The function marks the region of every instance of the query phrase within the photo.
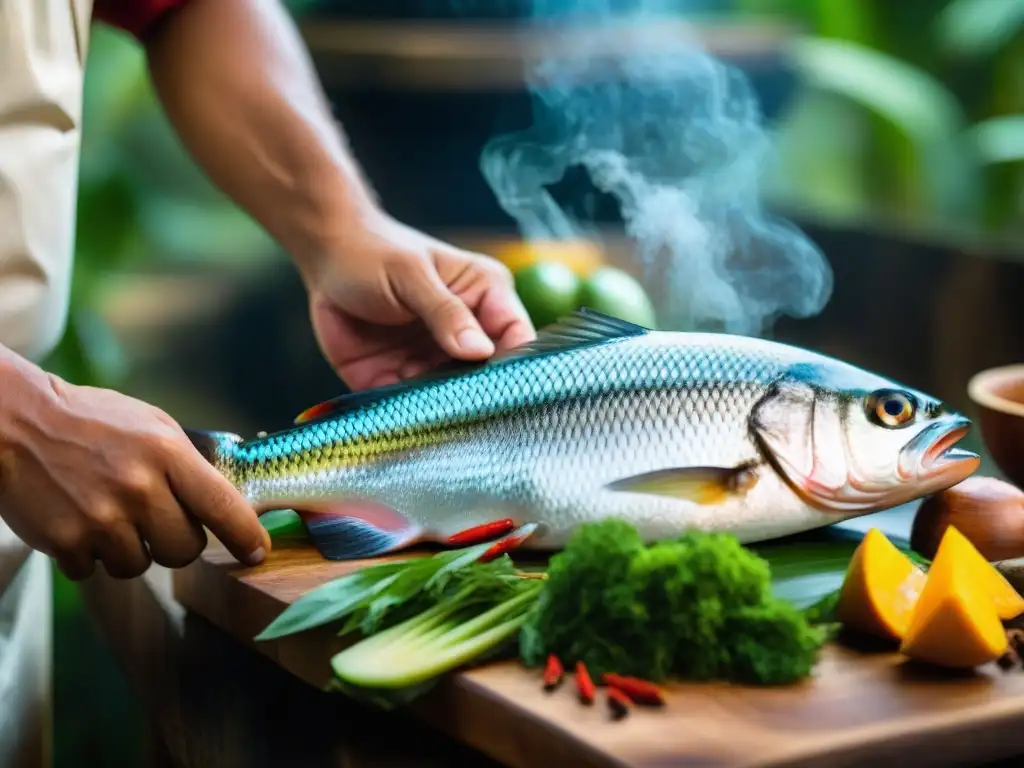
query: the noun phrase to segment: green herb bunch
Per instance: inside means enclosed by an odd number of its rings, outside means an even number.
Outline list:
[[[773,595],[770,564],[726,533],[688,532],[677,538],[645,546],[632,526],[614,519],[581,526],[562,552],[551,558],[546,585],[520,634],[520,652],[525,663],[537,667],[551,653],[571,662],[583,661],[594,675],[611,672],[661,681],[671,676],[693,680],[721,679],[736,682],[771,684],[792,682],[808,675],[827,634],[791,603]]]

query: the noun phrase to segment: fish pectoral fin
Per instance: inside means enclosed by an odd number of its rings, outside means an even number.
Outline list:
[[[423,539],[423,531],[403,515],[387,506],[368,501],[342,501],[312,510],[295,509],[303,521],[316,548],[328,560],[344,560],[370,558],[400,550]]]
[[[743,495],[755,485],[758,479],[756,468],[753,464],[744,464],[736,467],[697,467],[669,468],[620,479],[607,485],[607,490],[663,496],[687,500],[700,504],[713,504],[722,502],[733,496]]]

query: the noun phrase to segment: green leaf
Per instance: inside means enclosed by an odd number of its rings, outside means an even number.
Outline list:
[[[486,542],[472,547],[447,550],[429,557],[413,556],[404,560],[371,566],[331,581],[304,595],[289,606],[254,639],[259,640],[275,639],[343,619],[359,612],[365,612],[357,619],[360,627],[375,627],[387,612],[412,600],[426,590],[440,586],[454,572],[476,562],[495,542]],[[344,626],[351,627],[353,621]]]
[[[767,561],[771,569],[773,593],[801,610],[815,623],[832,622],[839,591],[852,557],[864,534],[860,531],[834,526],[799,535],[750,546],[750,548]],[[926,570],[931,562],[912,550],[907,539],[887,533],[889,540],[918,566]]]
[[[990,58],[1006,45],[1024,26],[1024,0],[953,0],[941,12],[937,21],[937,36],[940,47],[955,55],[969,57]]]
[[[478,563],[479,556],[491,544],[483,544],[468,550],[456,550],[457,557],[444,557],[430,564],[435,568],[439,561],[442,566],[432,574],[426,569],[407,569],[389,588],[349,613],[348,620],[339,632],[340,636],[358,630],[365,634],[372,634],[386,625],[400,620],[456,594],[462,595],[467,602],[484,602],[501,599],[516,588],[522,580],[507,555],[490,563]]]
[[[840,40],[801,38],[792,44],[791,53],[795,65],[806,82],[812,87],[840,95],[883,117],[909,139],[912,145],[918,192],[937,213],[961,211],[976,199],[975,191],[979,182],[976,167],[963,155],[960,137],[966,125],[966,118],[954,94],[928,72],[868,47]]]
[[[850,560],[862,537],[859,533],[842,530],[828,529],[799,537],[789,538],[749,547],[767,561],[771,570],[773,593],[803,610],[838,589],[841,584]]]
[[[812,85],[842,94],[883,115],[922,143],[931,142],[958,134],[965,120],[954,94],[926,71],[865,46],[838,40],[801,38],[793,43],[792,53],[801,73]]]
[[[993,118],[976,124],[967,131],[966,138],[972,149],[985,164],[994,164],[1024,161],[1024,115],[1010,115]]]
[[[273,639],[307,630],[340,619],[359,605],[390,586],[397,579],[406,563],[396,562],[365,568],[331,581],[304,595],[278,615],[255,639],[259,641]]]

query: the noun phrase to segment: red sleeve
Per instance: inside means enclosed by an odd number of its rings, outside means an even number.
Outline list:
[[[143,40],[156,23],[169,12],[186,4],[187,0],[95,0],[93,18],[125,31],[139,40]]]

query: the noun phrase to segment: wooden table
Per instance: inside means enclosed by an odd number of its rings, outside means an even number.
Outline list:
[[[451,740],[418,721],[402,714],[372,712],[335,694],[327,694],[300,681],[257,652],[234,641],[200,617],[187,613],[172,597],[171,572],[155,566],[141,579],[119,582],[100,573],[82,584],[82,592],[90,613],[143,704],[151,725],[152,765],[164,768],[310,768],[378,766],[415,767],[462,765],[468,768],[499,768],[496,762]],[[899,513],[872,518],[872,523],[890,531],[904,528],[907,518]]]

